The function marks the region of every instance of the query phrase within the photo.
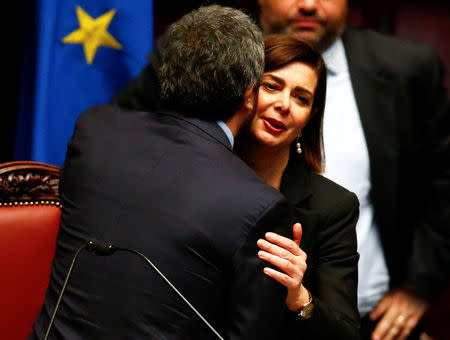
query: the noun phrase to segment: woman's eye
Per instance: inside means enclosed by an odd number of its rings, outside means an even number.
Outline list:
[[[276,89],[276,85],[271,83],[263,83],[263,87],[268,90],[274,90]]]
[[[308,104],[309,102],[308,98],[307,98],[303,96],[297,96],[296,99],[300,102],[304,104]]]

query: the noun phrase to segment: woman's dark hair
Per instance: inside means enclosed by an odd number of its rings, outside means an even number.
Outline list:
[[[320,54],[314,50],[306,43],[290,35],[284,34],[272,34],[266,36],[264,40],[265,46],[265,65],[264,72],[272,71],[283,67],[292,62],[298,61],[309,65],[315,69],[318,79],[316,90],[313,101],[310,120],[302,131],[301,141],[304,157],[307,163],[318,173],[323,172],[325,159],[324,158],[323,148],[322,125],[325,105],[326,91],[326,66]],[[298,155],[293,147],[291,149],[291,157]]]

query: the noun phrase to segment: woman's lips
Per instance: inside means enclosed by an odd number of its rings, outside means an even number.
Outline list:
[[[277,133],[279,133],[285,130],[285,126],[282,122],[272,118],[263,118],[264,123],[267,129],[272,132]]]

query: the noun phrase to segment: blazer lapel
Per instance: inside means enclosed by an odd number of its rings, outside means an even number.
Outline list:
[[[288,164],[283,174],[283,177],[281,183],[280,191],[292,205],[296,206],[302,202],[312,194],[311,189],[311,170],[305,163],[303,156],[291,155]]]
[[[378,48],[370,44],[360,33],[349,29],[343,34],[343,41],[346,53],[352,85],[369,153],[372,188],[371,195],[374,206],[380,207],[374,211],[383,211],[383,216],[376,216],[377,221],[392,220],[395,215],[397,199],[399,155],[397,136],[397,119],[394,93],[396,84],[395,80],[374,58],[369,51]]]
[[[315,259],[319,259],[317,252],[320,248],[318,242],[319,234],[322,227],[320,216],[316,211],[320,209],[312,209],[308,201],[314,194],[312,190],[313,171],[311,167],[306,164],[303,155],[291,154],[289,162],[283,174],[280,191],[285,196],[288,201],[295,209],[295,218],[292,223],[298,222],[302,224],[303,232],[301,242],[301,247],[308,255],[307,260],[307,264],[310,268],[314,268],[317,264]],[[305,276],[305,282],[311,282],[312,277],[307,273]]]

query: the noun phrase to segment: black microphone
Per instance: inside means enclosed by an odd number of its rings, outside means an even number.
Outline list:
[[[213,332],[220,340],[225,340],[202,315],[164,275],[144,254],[136,250],[129,248],[124,248],[115,246],[110,243],[108,243],[94,239],[89,239],[82,246],[77,249],[73,258],[60,293],[53,313],[43,340],[47,340],[63,295],[77,258],[81,251],[85,248],[99,256],[107,256],[119,251],[123,251],[130,252],[139,256],[151,266],[158,274],[175,292],[199,317]]]
[[[93,239],[91,239],[87,241],[87,249],[93,252],[97,255],[103,256],[112,254],[118,250],[120,249],[116,247],[109,243],[104,242]]]

